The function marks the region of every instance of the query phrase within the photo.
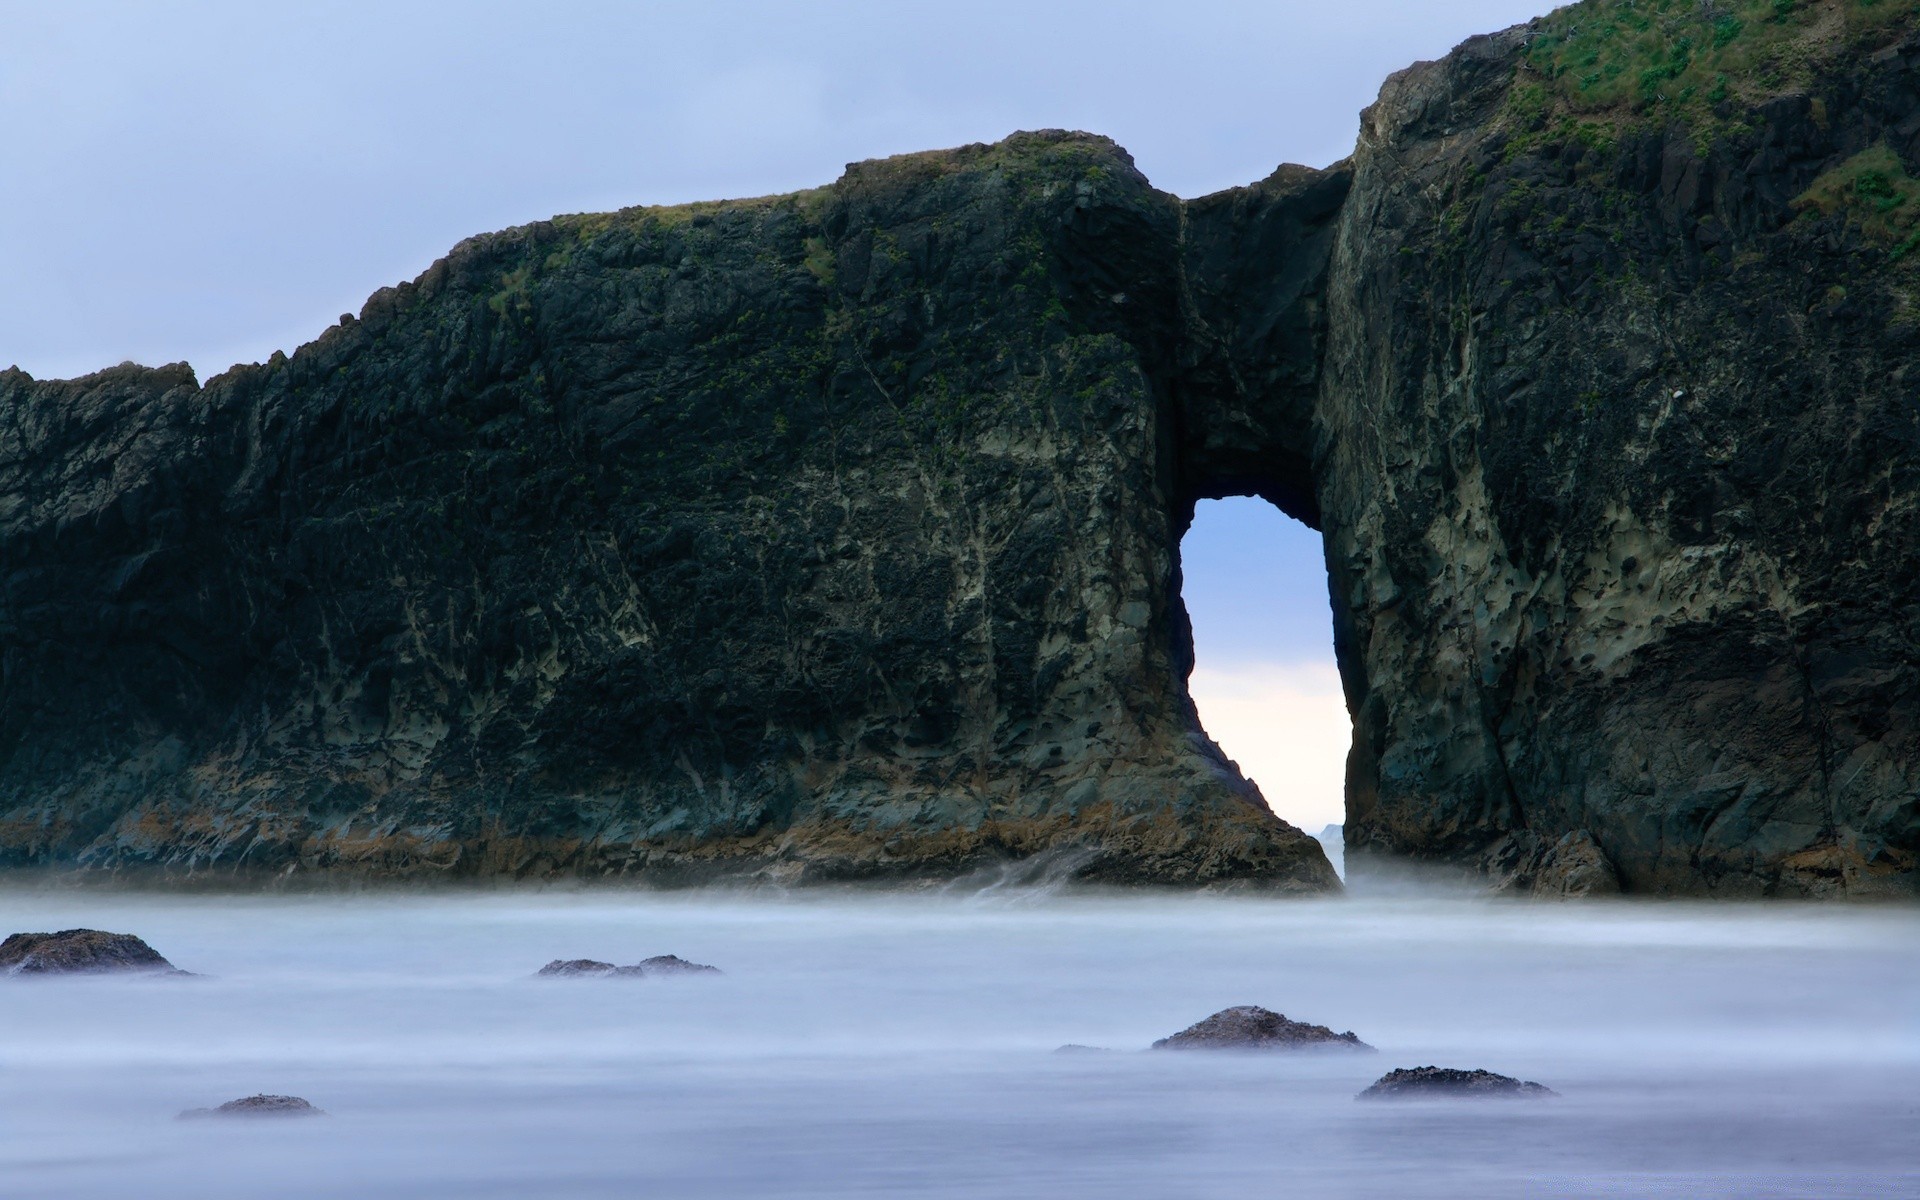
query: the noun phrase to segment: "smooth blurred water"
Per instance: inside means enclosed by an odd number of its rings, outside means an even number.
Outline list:
[[[1920,1196],[1920,909],[1634,903],[1547,905],[1414,897],[1295,901],[1177,896],[669,895],[611,891],[243,898],[14,889],[0,892],[0,932],[87,926],[139,934],[200,980],[0,980],[0,1197],[36,1197],[1163,1197]],[[1250,1002],[1361,1034],[1379,1055],[1270,1056],[1139,1053],[1150,1042],[1226,1006]],[[1489,1069],[1547,1083],[1564,1094],[1551,1102],[1361,1104],[1352,1096],[1388,1068],[1431,1064]],[[722,966],[723,979],[535,981],[527,976],[553,957],[632,961],[664,952]],[[178,1122],[175,1113],[261,1091],[301,1094],[333,1115],[321,1121]],[[1117,1048],[1108,1055],[1056,1055],[1067,1041]]]

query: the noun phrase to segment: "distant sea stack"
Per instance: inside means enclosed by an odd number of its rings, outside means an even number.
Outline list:
[[[1645,8],[1590,0],[1389,79],[1350,160],[1186,203],[1154,189],[1110,141],[1058,131],[854,166],[833,186],[787,197],[560,218],[473,240],[295,353],[198,383],[186,367],[123,367],[67,382],[0,373],[0,861],[115,871],[815,879],[945,878],[996,860],[1070,851],[1084,880],[1324,891],[1339,885],[1316,841],[1278,820],[1200,729],[1184,684],[1192,655],[1176,548],[1199,498],[1259,493],[1326,535],[1337,654],[1357,732],[1349,760],[1347,849],[1458,865],[1522,890],[1804,895],[1914,893],[1920,773],[1920,85],[1913,5],[1848,1]]]

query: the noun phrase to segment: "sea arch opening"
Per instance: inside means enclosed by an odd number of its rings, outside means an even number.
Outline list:
[[[1334,651],[1333,622],[1321,534],[1261,497],[1243,495],[1199,500],[1180,543],[1181,595],[1191,625],[1194,657],[1188,686],[1203,729],[1257,786],[1276,815],[1322,840],[1336,868],[1344,873],[1341,851],[1346,762],[1352,734]]]

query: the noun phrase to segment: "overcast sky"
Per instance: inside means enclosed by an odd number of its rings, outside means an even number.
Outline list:
[[[415,276],[464,236],[562,213],[785,191],[832,181],[850,160],[999,138],[1016,129],[1075,127],[1114,136],[1158,186],[1189,197],[1261,178],[1284,160],[1324,166],[1349,152],[1360,112],[1390,71],[1547,10],[1550,0],[1069,0],[541,3],[109,3],[0,1],[0,358],[42,378],[75,375],[122,361],[190,361],[202,377],[299,346],[381,287]],[[1250,502],[1218,508],[1203,561],[1187,564],[1203,668],[1243,686],[1313,676],[1287,695],[1324,713],[1330,639],[1315,539],[1278,537]],[[1294,745],[1270,752],[1227,746],[1258,776],[1307,751]],[[1300,810],[1302,824],[1339,809],[1324,796]]]

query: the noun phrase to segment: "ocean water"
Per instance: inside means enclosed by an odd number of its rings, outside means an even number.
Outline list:
[[[0,1196],[189,1198],[330,1197],[1703,1197],[1920,1196],[1920,908],[1618,902],[1554,905],[1406,894],[1319,900],[1017,892],[1001,888],[968,895],[649,893],[607,890],[242,897],[0,889],[0,932],[86,926],[139,934],[198,979],[0,980]],[[1252,1003],[1361,1034],[1379,1053],[1294,1056],[1145,1052],[1148,1043],[1229,1005]],[[1358,1103],[1353,1096],[1389,1068],[1431,1064],[1492,1070],[1549,1084],[1558,1101]],[[591,957],[625,963],[663,952],[721,966],[722,978],[556,981],[529,978],[551,958]],[[331,1115],[306,1121],[178,1121],[177,1112],[259,1092],[303,1095]],[[1111,1047],[1105,1054],[1055,1054],[1067,1042]]]

